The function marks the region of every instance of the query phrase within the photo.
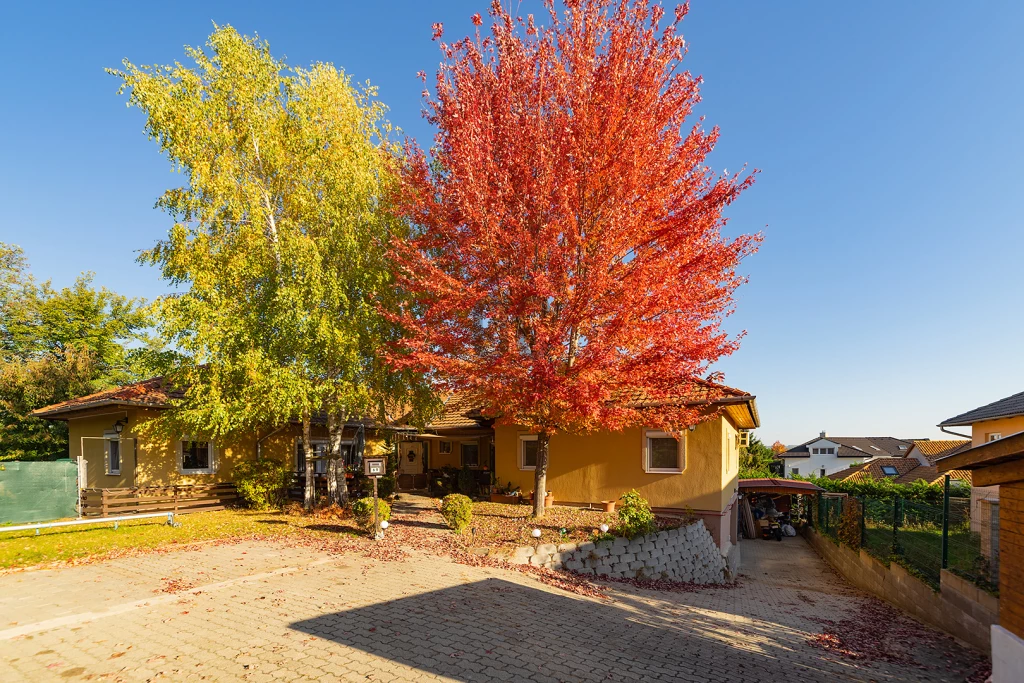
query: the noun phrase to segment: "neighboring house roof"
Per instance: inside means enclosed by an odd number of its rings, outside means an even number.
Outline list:
[[[971,447],[972,442],[968,439],[961,440],[915,440],[913,443],[917,449],[928,461],[933,466],[937,459],[951,455]]]
[[[697,379],[676,395],[658,399],[641,389],[636,389],[619,399],[625,401],[628,406],[640,408],[662,404],[711,405],[720,405],[740,429],[753,429],[761,425],[755,396],[742,390],[702,379]]]
[[[66,414],[97,407],[116,406],[131,406],[157,408],[164,408],[169,398],[180,397],[183,393],[169,389],[165,384],[163,377],[156,377],[62,402],[33,411],[31,415],[36,417],[60,419]]]
[[[889,479],[898,484],[909,484],[921,479],[930,484],[941,481],[943,477],[934,466],[922,465],[915,458],[893,457],[884,457],[875,459],[869,462],[853,466],[826,476],[827,478],[840,481],[872,479],[874,480]],[[971,481],[970,472],[958,471],[950,472],[951,477],[963,480],[969,484]],[[883,468],[891,468],[896,471],[892,474],[887,474]]]
[[[838,445],[836,457],[843,458],[874,458],[890,456],[895,457],[902,457],[906,455],[914,444],[913,440],[900,439],[892,437],[849,437],[819,436],[779,454],[778,458],[808,457],[812,454],[807,445],[825,439]]]
[[[969,426],[974,423],[994,419],[1024,415],[1024,391],[950,418],[940,423],[938,427],[953,426]]]

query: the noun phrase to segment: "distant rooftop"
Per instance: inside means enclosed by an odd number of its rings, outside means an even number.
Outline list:
[[[838,445],[836,457],[849,458],[904,457],[909,451],[913,445],[913,440],[885,436],[879,437],[843,437],[831,436],[824,432],[802,444],[795,446],[780,454],[779,458],[800,457],[808,457],[812,454],[808,445],[817,441],[825,439]]]

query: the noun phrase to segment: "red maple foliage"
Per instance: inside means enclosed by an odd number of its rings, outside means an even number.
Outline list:
[[[399,210],[418,229],[412,241],[394,245],[402,281],[416,299],[403,320],[412,333],[395,360],[430,372],[448,392],[469,392],[504,423],[520,424],[540,434],[536,490],[545,491],[548,437],[557,430],[582,432],[641,424],[677,429],[700,419],[697,410],[679,400],[699,384],[706,397],[710,385],[700,380],[712,363],[739,345],[720,326],[732,309],[739,260],[756,249],[760,235],[724,238],[722,211],[754,178],[716,175],[703,164],[720,133],[686,121],[699,97],[700,78],[680,69],[686,46],[677,29],[688,8],[682,6],[667,20],[663,8],[640,0],[569,0],[561,13],[547,0],[548,25],[510,15],[495,1],[490,9],[491,32],[440,45],[443,55],[434,97],[425,91],[427,118],[439,130],[430,157],[410,141],[407,145]],[[435,40],[444,39],[442,26],[434,24]]]

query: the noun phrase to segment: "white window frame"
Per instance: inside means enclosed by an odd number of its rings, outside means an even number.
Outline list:
[[[797,467],[791,467],[790,470],[790,474],[793,475],[799,476],[799,468]]]
[[[178,439],[177,444],[177,461],[179,474],[186,475],[209,474],[215,474],[218,466],[216,445],[213,441],[207,440],[208,458],[208,468],[194,468],[186,469],[184,466],[184,442],[201,441],[190,436],[183,436]]]
[[[124,456],[120,434],[114,431],[104,432],[104,459],[105,475],[119,476],[121,473],[121,468]],[[111,452],[110,445],[112,441],[118,441],[118,467],[116,470],[111,467]]]
[[[535,434],[521,434],[519,437],[519,457],[518,459],[519,469],[523,471],[533,471],[537,468],[534,466],[529,466],[525,465],[525,442],[538,440],[538,436]]]
[[[986,434],[986,442],[991,442],[1001,440],[1002,436],[1000,432],[995,432]]]
[[[900,475],[897,467],[893,466],[881,466],[880,470],[881,469],[883,476],[890,477],[896,477]],[[885,470],[892,470],[892,472],[888,472]]]
[[[686,432],[682,433],[681,438],[675,437],[668,433],[660,430],[647,429],[643,433],[643,444],[642,448],[643,468],[646,473],[659,474],[676,474],[681,473],[685,470],[686,464]],[[675,438],[678,444],[677,451],[677,462],[679,466],[676,468],[653,468],[650,464],[650,440],[654,438]]]

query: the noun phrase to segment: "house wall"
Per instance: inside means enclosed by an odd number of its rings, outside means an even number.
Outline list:
[[[811,454],[807,457],[783,458],[785,466],[784,476],[789,477],[793,475],[792,468],[798,468],[800,476],[820,476],[821,467],[826,469],[826,475],[840,471],[857,463],[862,463],[869,458],[843,458],[832,455]]]
[[[619,498],[625,492],[635,488],[655,508],[683,508],[688,506],[698,511],[710,511],[720,515],[730,504],[737,487],[738,467],[738,432],[728,418],[719,416],[698,424],[695,430],[685,432],[685,464],[682,473],[648,473],[643,469],[644,430],[638,427],[615,432],[606,431],[584,435],[557,433],[551,439],[547,485],[556,502],[592,503]],[[534,490],[534,470],[519,467],[519,436],[529,432],[518,426],[499,426],[495,428],[496,474],[500,484],[514,483],[526,494]]]
[[[988,435],[994,433],[1000,433],[1004,438],[1012,434],[1024,431],[1024,416],[1010,417],[973,423],[971,426],[972,442],[972,447],[976,447],[985,443],[988,441]]]
[[[479,468],[490,468],[490,449],[491,435],[469,434],[465,435],[449,434],[439,438],[424,439],[427,445],[430,469],[439,469],[446,466],[462,469],[460,444],[464,442],[469,443],[476,443],[479,447]],[[441,453],[441,442],[451,443],[451,453]]]
[[[208,474],[181,474],[177,449],[180,437],[165,434],[159,431],[161,411],[130,408],[94,416],[68,419],[71,459],[84,455],[87,470],[85,486],[89,488],[120,488],[220,483],[233,481],[234,468],[239,462],[257,458],[256,437],[251,434],[215,444],[216,471]],[[260,449],[260,456],[295,466],[297,442],[301,437],[301,425],[290,425],[265,439]],[[128,422],[121,435],[122,449],[122,463],[120,476],[107,475],[103,436],[117,420],[127,418]],[[383,438],[369,433],[367,437],[367,454],[378,455],[388,452],[388,446]],[[313,439],[327,439],[327,432],[324,427],[314,427]]]

